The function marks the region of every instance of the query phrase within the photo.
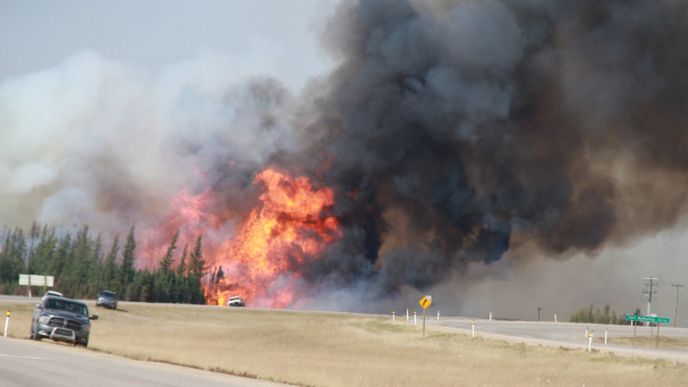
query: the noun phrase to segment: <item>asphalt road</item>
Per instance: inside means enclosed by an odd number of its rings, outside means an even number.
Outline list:
[[[531,321],[507,321],[480,319],[474,319],[459,317],[444,317],[439,320],[433,319],[428,319],[428,325],[451,331],[456,330],[470,333],[472,321],[475,321],[475,327],[476,335],[497,338],[515,342],[523,342],[527,344],[536,344],[577,348],[587,348],[588,342],[586,335],[586,327],[593,332],[593,348],[602,351],[613,352],[620,355],[649,357],[660,358],[688,363],[688,350],[624,346],[614,344],[614,339],[620,337],[633,337],[633,329],[629,326],[593,324],[541,322]],[[688,338],[688,329],[661,326],[659,336],[685,339]],[[640,326],[635,328],[638,336],[651,337],[650,327]],[[603,345],[603,339],[606,330],[608,338],[608,345]],[[656,328],[652,328],[652,333],[656,332]]]
[[[95,352],[84,349],[52,342],[38,342],[0,337],[0,385],[4,387],[25,386],[187,386],[239,386],[256,387],[281,386],[278,384],[165,364],[150,362],[137,361]]]

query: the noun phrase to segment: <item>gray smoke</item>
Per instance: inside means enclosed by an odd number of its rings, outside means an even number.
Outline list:
[[[373,279],[372,294],[398,292],[408,286],[424,290],[467,268],[471,262],[496,262],[508,251],[541,251],[550,256],[565,257],[581,252],[595,256],[606,244],[617,245],[650,232],[674,226],[686,212],[686,189],[688,185],[687,77],[684,69],[688,61],[688,4],[681,1],[470,1],[379,1],[343,1],[332,19],[325,41],[341,65],[313,91],[309,104],[303,110],[309,132],[317,139],[310,158],[318,156],[331,167],[322,173],[322,179],[338,191],[335,211],[347,230],[346,237],[310,274],[314,281],[356,283],[361,277]]]
[[[253,175],[276,149],[293,151],[298,143],[287,121],[293,97],[278,81],[265,77],[236,79],[232,71],[232,62],[220,56],[202,55],[192,60],[171,65],[159,73],[152,74],[142,69],[108,60],[95,52],[84,52],[72,56],[57,67],[6,80],[0,83],[0,193],[0,219],[4,225],[25,227],[34,220],[63,228],[76,228],[85,223],[107,235],[122,234],[134,223],[139,230],[160,228],[174,210],[175,198],[182,192],[190,196],[202,194],[217,184],[227,187],[215,201],[225,200],[223,211],[217,211],[217,217],[229,222],[231,210],[240,213],[251,199],[250,190]],[[168,242],[173,230],[162,236]]]

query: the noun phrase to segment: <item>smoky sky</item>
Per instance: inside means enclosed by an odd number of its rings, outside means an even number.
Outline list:
[[[323,172],[323,180],[338,190],[336,213],[352,233],[331,259],[353,259],[357,268],[372,263],[377,286],[388,292],[409,284],[422,290],[444,279],[451,271],[472,261],[493,262],[519,243],[530,242],[554,258],[580,252],[593,255],[607,243],[621,244],[639,235],[674,225],[685,214],[688,164],[688,134],[686,127],[688,21],[685,2],[675,1],[393,1],[343,1],[324,36],[328,47],[341,64],[314,93],[307,111],[317,117],[308,124],[317,139],[314,152],[332,167]]]
[[[325,212],[334,214],[342,226],[342,238],[300,270],[306,287],[335,292],[346,289],[371,294],[390,294],[409,287],[422,290],[451,279],[452,273],[465,272],[472,263],[495,263],[512,251],[536,251],[556,260],[580,253],[593,257],[606,246],[623,246],[638,238],[679,224],[687,210],[688,142],[687,122],[688,4],[677,0],[583,1],[519,0],[387,0],[365,1],[345,0],[319,22],[321,42],[334,64],[330,72],[310,79],[299,93],[285,77],[235,65],[238,57],[206,52],[152,71],[92,50],[80,51],[53,67],[3,80],[0,84],[0,200],[0,216],[5,224],[25,224],[33,219],[59,225],[86,223],[106,233],[124,232],[134,223],[142,230],[165,222],[174,210],[174,195],[212,193],[202,226],[211,225],[209,241],[231,238],[238,222],[256,205],[260,188],[251,184],[256,173],[269,166],[284,169],[334,189],[336,205]]]
[[[0,78],[13,77],[50,67],[80,51],[93,49],[108,58],[130,65],[140,66],[155,72],[162,70],[170,64],[187,61],[202,52],[219,52],[233,57],[226,70],[244,76],[271,74],[276,75],[290,88],[299,89],[311,77],[329,67],[330,63],[322,53],[317,43],[317,31],[322,17],[333,5],[333,0],[300,0],[288,3],[276,0],[259,0],[248,2],[230,2],[219,0],[206,0],[202,4],[189,0],[151,0],[144,2],[129,0],[111,2],[76,0],[65,3],[41,0],[27,2],[3,2],[0,6],[0,49],[3,53],[0,63]]]

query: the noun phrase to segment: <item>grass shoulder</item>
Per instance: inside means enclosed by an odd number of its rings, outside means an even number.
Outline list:
[[[338,313],[303,312],[175,305],[123,304],[124,311],[97,310],[101,317],[93,323],[90,347],[96,350],[141,360],[152,360],[236,375],[306,386],[351,386],[384,385],[407,386],[426,385],[441,386],[506,385],[527,386],[548,383],[557,385],[585,385],[652,384],[661,379],[664,386],[682,385],[688,378],[688,370],[683,366],[661,361],[631,359],[603,353],[588,354],[580,350],[533,346],[465,334],[442,331],[428,327],[426,335],[422,335],[420,326],[381,317]],[[13,321],[9,331],[16,337],[27,337],[32,304],[13,305]]]

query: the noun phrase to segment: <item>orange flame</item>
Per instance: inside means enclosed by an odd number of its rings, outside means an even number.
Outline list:
[[[245,220],[234,238],[221,244],[216,252],[216,264],[223,267],[224,277],[205,290],[210,303],[223,304],[231,295],[240,295],[248,304],[260,306],[283,307],[293,305],[300,294],[295,285],[301,278],[299,271],[302,265],[316,259],[326,246],[340,236],[339,225],[335,217],[325,213],[334,205],[334,195],[332,190],[326,187],[315,189],[307,177],[293,178],[285,173],[272,169],[266,169],[256,176],[253,184],[262,183],[266,189],[260,196],[261,206],[253,210]]]
[[[234,221],[238,214],[223,210],[216,195],[210,189],[195,195],[182,191],[170,200],[171,213],[168,219],[160,226],[143,230],[142,255],[144,267],[152,268],[165,253],[172,235],[179,230],[178,250],[186,245],[190,246],[198,235],[204,236],[204,258],[215,275],[218,267],[222,267],[224,275],[219,277],[207,275],[203,283],[207,303],[224,305],[230,296],[240,295],[247,304],[255,306],[284,307],[297,304],[305,294],[305,287],[300,287],[302,266],[317,259],[326,246],[341,236],[337,219],[329,213],[334,203],[334,193],[329,187],[315,188],[307,177],[294,178],[283,172],[269,168],[256,175],[253,183],[264,185],[264,192],[259,196],[260,203],[240,222],[236,232],[232,232],[236,225]]]
[[[147,268],[153,268],[158,260],[164,255],[172,236],[176,232],[180,232],[177,248],[192,244],[197,235],[202,235],[207,231],[219,226],[222,222],[219,216],[208,212],[208,203],[214,200],[212,192],[207,191],[194,195],[183,190],[170,200],[171,214],[163,224],[142,229],[143,239],[140,249],[140,258],[144,261],[138,263]]]

